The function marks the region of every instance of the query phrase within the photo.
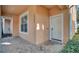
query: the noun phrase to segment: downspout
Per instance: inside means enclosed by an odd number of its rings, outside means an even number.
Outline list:
[[[71,10],[70,9],[74,7],[74,5],[70,6],[69,9],[69,38],[72,39],[72,38],[75,34],[77,31],[76,24],[77,26],[77,17],[75,20],[75,26],[74,24],[75,28],[74,26],[75,30],[75,33],[73,33],[70,29],[73,29],[71,28],[72,24],[70,22],[73,22],[71,21],[70,20],[72,20],[72,17],[70,13]],[[76,11],[75,12],[77,15]],[[76,7],[75,8],[76,10]],[[76,15],[75,16],[76,18]],[[70,27],[70,25],[71,25],[71,26]]]
[[[69,40],[73,39],[72,38],[71,33],[72,35],[72,17],[70,11],[70,10],[73,6],[74,5],[70,6],[69,7]]]

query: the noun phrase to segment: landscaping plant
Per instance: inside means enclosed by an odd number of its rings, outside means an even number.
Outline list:
[[[67,53],[79,53],[79,40],[69,40],[68,42],[62,51],[62,52]]]

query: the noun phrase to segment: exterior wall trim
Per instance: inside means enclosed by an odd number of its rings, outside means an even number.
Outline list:
[[[5,28],[4,24],[5,26],[5,19],[7,19],[11,20],[11,25],[10,26],[12,35],[13,33],[13,17],[8,17],[4,16],[1,18],[3,18],[2,22],[3,20],[3,32]]]
[[[61,15],[63,16],[62,19],[62,42],[61,42],[63,45],[64,41],[64,36],[63,38],[64,34],[64,14],[62,13],[56,15],[50,16],[50,23],[51,21],[51,17],[55,17]],[[50,39],[48,40],[51,40],[51,29],[50,32]],[[51,28],[51,23],[50,26]]]
[[[28,13],[29,15],[29,12],[25,12],[21,14],[19,20],[20,20],[19,23],[19,32],[24,34],[28,34],[29,26],[28,25],[29,21],[28,23],[29,18]],[[25,15],[27,15],[27,32],[21,32],[21,17]]]

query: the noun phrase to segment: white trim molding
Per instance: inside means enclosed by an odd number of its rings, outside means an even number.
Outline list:
[[[30,12],[25,12],[20,15],[19,27],[19,32],[25,34],[29,33],[28,32],[28,18],[29,20],[28,13]],[[25,16],[26,14],[27,16],[27,32],[22,32],[21,29],[21,17]]]
[[[63,43],[64,37],[63,38],[64,34],[64,14],[62,13],[52,16],[50,16],[50,41],[51,39],[51,17],[55,17],[61,15],[62,17],[62,42],[61,42],[63,45],[64,41]]]
[[[3,33],[5,30],[5,20],[7,19],[11,21],[10,25],[11,33],[12,35],[13,33],[13,17],[8,17],[4,16],[2,17],[3,21]]]

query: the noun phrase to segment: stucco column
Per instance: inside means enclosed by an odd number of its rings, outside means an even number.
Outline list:
[[[72,39],[72,38],[75,34],[77,31],[77,20],[76,16],[77,18],[76,10],[76,6],[72,6],[69,10],[70,16],[70,21],[71,19],[70,24],[70,39]]]
[[[41,6],[37,6],[36,11],[35,18],[36,30],[36,44],[39,45],[43,44],[43,43],[48,41],[48,33],[49,23],[48,25],[49,22],[48,11],[49,10]]]

